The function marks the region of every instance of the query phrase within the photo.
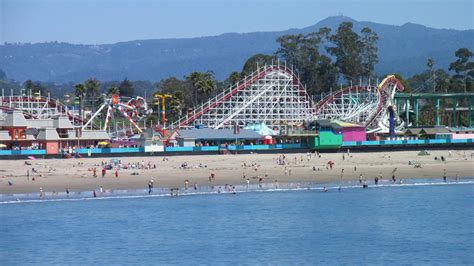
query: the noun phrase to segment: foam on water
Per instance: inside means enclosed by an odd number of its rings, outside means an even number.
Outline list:
[[[102,194],[96,197],[89,196],[85,196],[86,192],[81,192],[71,193],[72,197],[66,197],[66,193],[59,193],[55,196],[51,196],[48,198],[38,199],[38,193],[12,194],[6,194],[0,195],[0,204],[42,203],[49,202],[76,201],[101,200],[124,199],[150,198],[167,197],[176,197],[169,194],[170,188],[155,189],[158,193],[155,192],[149,195],[147,189],[129,190],[116,190]],[[304,191],[323,191],[325,187],[328,191],[350,189],[363,189],[357,181],[349,181],[343,184],[327,183],[282,183],[277,185],[270,183],[266,183],[261,187],[257,185],[251,185],[248,187],[245,185],[235,185],[236,190],[234,194],[232,191],[224,191],[220,192],[215,189],[219,186],[214,186],[214,188],[204,187],[202,191],[194,191],[191,189],[179,192],[179,196],[216,195],[228,195],[244,193],[275,192]],[[428,179],[407,179],[403,184],[386,181],[378,185],[369,185],[368,189],[381,188],[394,188],[420,186],[437,186],[474,184],[474,180],[446,182],[434,182]]]

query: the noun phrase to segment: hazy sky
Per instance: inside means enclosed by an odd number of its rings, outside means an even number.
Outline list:
[[[344,15],[355,19],[397,25],[411,22],[437,28],[474,29],[473,0],[404,0],[400,1],[390,0],[324,0],[308,1],[298,0],[294,1],[286,0],[226,0],[189,1],[179,0],[96,0],[0,0],[0,42],[30,42],[61,41],[75,43],[100,44],[141,39],[190,37],[214,35],[229,32],[271,31],[307,27],[329,16]]]

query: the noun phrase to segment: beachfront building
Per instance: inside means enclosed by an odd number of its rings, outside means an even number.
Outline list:
[[[198,129],[194,128],[189,130],[179,130],[176,139],[178,146],[184,147],[195,146],[209,146],[232,145],[237,144],[242,145],[246,145],[259,144],[263,140],[263,136],[259,134],[253,130],[247,129],[240,129],[236,130],[232,129],[222,129],[202,128]]]
[[[452,138],[452,134],[450,130],[448,128],[444,127],[417,127],[415,128],[408,128],[404,133],[405,138],[410,139],[450,139]]]
[[[315,129],[319,133],[315,136],[310,138],[308,142],[310,148],[317,149],[330,149],[337,148],[341,146],[343,142],[355,142],[366,141],[366,135],[365,126],[357,124],[351,123],[335,120],[314,120],[310,125],[310,127]]]
[[[96,146],[98,142],[111,139],[105,130],[82,130],[78,127],[74,127],[68,118],[62,116],[53,118],[41,119],[26,119],[21,111],[17,110],[7,112],[5,119],[0,121],[0,143],[5,145],[8,149],[46,149],[47,154],[55,154],[62,150],[71,148]]]
[[[474,139],[474,128],[472,127],[457,127],[455,128],[449,128],[449,130],[451,134],[451,138],[454,139]]]

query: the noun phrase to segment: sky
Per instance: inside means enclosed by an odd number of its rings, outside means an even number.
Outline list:
[[[408,22],[420,24],[430,27],[456,29],[474,29],[474,0],[314,0],[272,0],[221,0],[194,1],[186,0],[15,0],[0,0],[0,43],[9,42],[33,43],[55,41],[79,44],[100,44],[134,40],[208,36],[231,32],[279,31],[291,28],[301,28],[312,25],[330,16],[343,15],[357,20],[396,25],[402,25]]]

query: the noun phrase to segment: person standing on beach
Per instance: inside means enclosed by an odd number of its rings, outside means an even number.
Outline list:
[[[66,189],[66,195],[68,199],[69,197],[69,191],[67,187]]]
[[[189,181],[186,179],[184,183],[185,185],[185,190],[188,190],[188,187]]]
[[[359,177],[359,184],[362,184],[362,174],[360,174]]]
[[[197,183],[195,181],[194,186],[194,190],[197,191],[198,187]]]
[[[247,191],[249,188],[250,181],[249,178],[246,179],[247,187]]]
[[[96,172],[97,170],[94,166],[93,171],[93,177],[97,177]]]
[[[40,198],[41,200],[44,196],[44,195],[42,187],[40,187]]]
[[[104,168],[102,168],[102,178],[104,178],[106,173],[106,169]]]
[[[30,173],[29,168],[27,171],[27,181],[29,181]]]
[[[93,198],[96,198],[96,193],[94,189],[93,192]]]
[[[148,193],[149,195],[152,193],[153,187],[153,185],[150,180],[148,183]]]
[[[115,177],[118,178],[118,170],[116,170],[115,173]]]
[[[374,178],[374,181],[375,185],[378,185],[379,179],[377,176]]]
[[[443,181],[446,182],[447,178],[446,171],[446,169],[444,169],[443,177]]]

